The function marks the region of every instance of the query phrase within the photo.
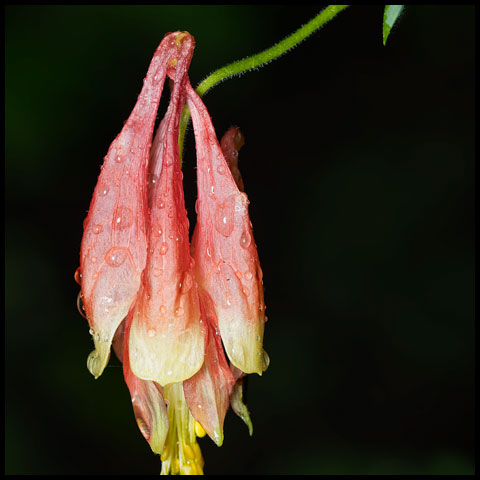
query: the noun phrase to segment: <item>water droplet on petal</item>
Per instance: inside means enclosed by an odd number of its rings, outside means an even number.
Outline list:
[[[165,314],[167,309],[166,308],[164,305],[161,305],[160,308],[160,313]]]
[[[184,312],[184,309],[182,307],[178,307],[175,311],[175,316],[179,317],[183,316]]]
[[[75,281],[80,285],[81,285],[82,276],[81,272],[80,267],[78,267],[75,272],[74,277]]]
[[[268,367],[270,363],[270,359],[266,351],[264,349],[263,351],[263,370],[265,371]]]
[[[163,231],[162,230],[160,227],[155,227],[153,230],[155,235],[159,237],[162,236]]]
[[[122,265],[125,261],[127,257],[129,252],[127,248],[123,247],[113,247],[105,254],[105,261],[109,266],[114,267],[118,267]]]
[[[245,279],[247,280],[251,280],[253,277],[252,273],[249,271],[248,270],[245,274]]]
[[[160,200],[157,205],[159,209],[160,208],[161,209],[165,207],[165,202]]]
[[[150,328],[147,332],[147,334],[150,338],[151,337],[155,336],[156,332],[156,330],[152,328],[151,330]]]
[[[115,162],[118,163],[124,162],[123,161],[123,157],[121,155],[117,155],[115,158]]]
[[[114,218],[114,224],[115,228],[119,230],[123,230],[131,226],[133,222],[133,216],[132,212],[130,208],[125,206],[119,206],[116,210]]]
[[[217,172],[221,175],[225,174],[226,170],[224,166],[222,165],[220,165],[219,167],[218,165]]]
[[[242,273],[240,271],[236,271],[235,274],[238,279],[241,279],[242,277]]]
[[[244,230],[240,238],[240,243],[241,247],[246,249],[250,246],[251,242],[251,236],[247,230]]]
[[[167,253],[168,249],[168,244],[166,242],[162,242],[159,252],[161,255],[165,255]]]
[[[100,224],[96,225],[94,225],[93,229],[93,233],[96,234],[100,234],[103,230],[103,226]]]
[[[152,184],[156,184],[158,181],[158,176],[152,173],[149,173],[148,176],[148,183]]]
[[[109,191],[109,187],[105,185],[103,186],[101,186],[100,191],[100,195],[105,196],[107,195]]]
[[[245,295],[248,296],[250,292],[248,288],[247,287],[243,287],[243,289],[242,290]]]
[[[97,260],[96,257],[92,257],[91,260],[92,263],[96,263]]]
[[[152,272],[155,277],[157,277],[163,274],[163,269],[160,269],[156,268],[155,270],[154,268]]]
[[[217,231],[221,234],[226,237],[230,236],[234,228],[233,215],[233,209],[229,206],[218,206],[215,215],[215,227]]]

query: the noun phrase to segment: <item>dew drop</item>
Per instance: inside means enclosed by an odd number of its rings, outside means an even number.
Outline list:
[[[103,226],[100,224],[93,226],[93,233],[96,234],[100,234],[103,230]]]
[[[75,272],[74,277],[75,281],[80,285],[81,285],[82,276],[81,272],[80,267],[78,267]]]
[[[156,330],[152,328],[153,329],[149,329],[147,333],[148,336],[150,337],[154,337],[156,333]]]
[[[213,196],[215,195],[215,188],[212,184],[210,192],[212,197]]]
[[[119,230],[123,230],[131,226],[133,222],[133,216],[132,212],[130,208],[125,206],[119,206],[116,210],[114,218],[114,222],[115,228]]]
[[[226,171],[224,166],[223,165],[219,165],[221,166],[218,166],[217,171],[220,175],[224,175]]]
[[[169,218],[173,218],[174,216],[174,211],[173,207],[170,207],[169,209],[168,216]]]
[[[100,335],[98,332],[95,336],[95,340],[98,341],[100,341]]]
[[[92,257],[91,260],[92,263],[96,263],[97,260],[96,257]]]
[[[94,331],[91,327],[89,330],[89,334],[93,336],[94,335]]]
[[[100,193],[102,196],[106,196],[107,195],[109,191],[109,187],[107,186],[102,186],[100,189]]]
[[[242,277],[242,273],[240,271],[236,271],[235,274],[238,279],[241,279]]]
[[[160,200],[157,205],[159,207],[157,208],[163,209],[165,206],[165,202],[161,200]]]
[[[161,305],[160,308],[160,313],[165,314],[167,309],[166,308],[164,305]]]
[[[105,261],[109,266],[114,267],[118,267],[122,265],[125,261],[128,255],[128,249],[124,247],[113,247],[105,254]]]
[[[233,209],[229,206],[218,206],[215,213],[215,222],[214,224],[217,231],[221,234],[226,237],[230,236],[234,228],[233,215]]]
[[[156,268],[158,269],[153,269],[153,271],[152,272],[155,277],[157,277],[163,274],[163,269],[160,269]]]
[[[264,349],[263,351],[263,370],[266,370],[268,367],[270,363],[270,359],[266,351]]]
[[[182,307],[178,307],[175,311],[175,316],[179,317],[183,316],[184,312],[184,309]]]
[[[152,173],[149,173],[148,176],[148,183],[152,184],[156,184],[158,181],[158,176]]]
[[[249,271],[248,270],[245,274],[245,279],[247,280],[251,280],[253,277],[252,273]]]
[[[167,253],[168,249],[168,244],[166,242],[162,242],[159,252],[161,255],[165,255]]]
[[[242,290],[245,295],[248,296],[250,292],[248,288],[246,287],[245,286]]]
[[[251,236],[247,230],[244,230],[240,238],[240,244],[242,248],[246,249],[250,246],[251,242]]]
[[[163,231],[162,230],[160,227],[156,227],[155,229],[154,227],[154,234],[159,237],[162,236]]]
[[[123,161],[123,157],[119,155],[118,154],[115,158],[115,162],[118,163],[124,162]]]

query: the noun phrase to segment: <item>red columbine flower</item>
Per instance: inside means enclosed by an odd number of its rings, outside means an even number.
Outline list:
[[[264,316],[262,276],[247,210],[248,201],[235,182],[243,188],[234,155],[244,142],[238,130],[227,132],[223,144],[229,163],[225,160],[205,106],[190,86],[187,74],[194,47],[194,38],[185,31],[166,35],[154,55],[137,104],[121,132],[109,148],[93,197],[82,240],[80,269],[83,304],[96,347],[88,359],[88,368],[97,379],[108,361],[111,344],[122,363],[125,380],[130,391],[135,417],[142,433],[155,453],[161,454],[162,473],[203,474],[203,460],[196,437],[207,434],[220,446],[223,441],[223,422],[230,403],[252,431],[249,415],[242,399],[241,382],[246,373],[262,373],[269,361],[262,347]],[[178,143],[180,113],[188,100],[192,113],[198,153],[198,220],[191,254],[188,234],[188,222],[184,202]],[[170,103],[152,144],[153,126],[166,75],[173,81]],[[223,346],[232,364],[226,361]]]

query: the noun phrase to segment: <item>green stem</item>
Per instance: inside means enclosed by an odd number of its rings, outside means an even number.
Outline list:
[[[316,31],[343,10],[349,5],[329,5],[306,24],[280,42],[270,48],[252,56],[232,63],[221,68],[212,73],[197,86],[196,91],[200,97],[202,96],[215,85],[228,78],[261,66],[281,56]],[[183,109],[180,121],[179,130],[179,142],[180,158],[182,159],[183,146],[186,128],[190,117],[190,112],[187,105]]]

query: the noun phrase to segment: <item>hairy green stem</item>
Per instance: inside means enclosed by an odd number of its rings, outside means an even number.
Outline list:
[[[306,24],[292,34],[270,48],[254,55],[227,65],[213,72],[197,86],[196,91],[201,97],[215,85],[228,78],[259,67],[281,56],[316,31],[343,10],[349,5],[329,5]],[[179,142],[180,158],[182,161],[182,156],[184,140],[186,129],[190,116],[190,112],[186,104],[181,115],[179,130]]]

